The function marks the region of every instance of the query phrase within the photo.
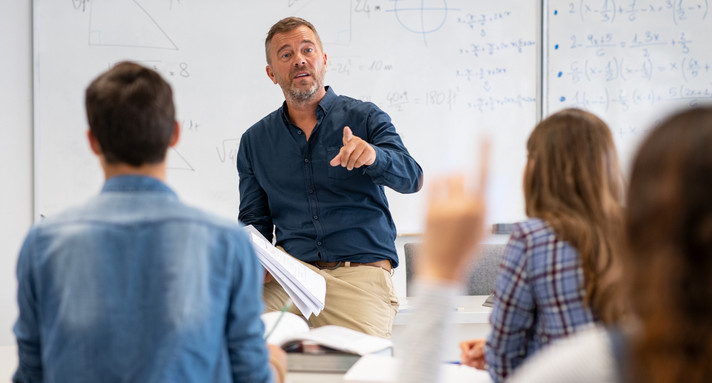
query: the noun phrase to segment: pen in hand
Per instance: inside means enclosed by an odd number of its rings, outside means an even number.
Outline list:
[[[288,299],[285,303],[277,319],[272,327],[266,334],[264,337],[264,340],[267,341],[277,327],[279,323],[285,314],[290,308],[292,304],[292,300]]]

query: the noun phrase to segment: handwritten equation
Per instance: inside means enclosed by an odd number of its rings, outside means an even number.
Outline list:
[[[677,81],[686,82],[702,77],[707,78],[712,74],[712,64],[693,58],[682,57],[677,61],[654,62],[650,57],[643,57],[640,61],[636,62],[622,56],[611,58],[605,61],[584,59],[572,61],[566,71],[557,71],[556,77],[569,79],[574,84],[585,82],[592,82],[596,83],[620,81],[624,82],[641,80],[652,81],[656,79],[668,80],[673,76],[677,76]]]
[[[652,122],[661,118],[669,111],[712,101],[712,56],[709,52],[707,41],[712,32],[712,25],[708,19],[709,0],[577,0],[573,1],[551,1],[546,11],[548,15],[547,70],[547,104],[556,109],[563,107],[581,107],[613,119],[611,127],[617,137],[632,141],[641,137]]]
[[[509,18],[513,15],[513,12],[504,10],[506,11],[499,11],[487,14],[482,13],[480,14],[475,14],[469,13],[464,16],[457,17],[457,23],[467,25],[471,30],[475,30],[479,29],[479,35],[485,38],[488,34],[486,27],[492,23]]]
[[[679,52],[685,54],[689,53],[693,40],[689,38],[689,33],[683,31],[676,33],[676,36],[667,36],[660,32],[647,30],[649,31],[633,32],[630,37],[619,38],[618,34],[610,32],[606,33],[588,33],[584,36],[577,34],[570,35],[568,48],[573,50],[581,48],[591,50],[594,55],[599,56],[604,56],[612,49],[638,49],[650,48],[657,49],[674,49]],[[559,45],[555,45],[555,50],[559,49]]]
[[[501,53],[516,53],[520,54],[524,52],[525,48],[535,49],[537,43],[533,40],[529,40],[524,38],[517,38],[519,39],[501,41],[478,43],[471,43],[469,46],[459,49],[459,53],[463,55],[467,55],[475,57],[490,56]]]
[[[186,62],[168,62],[161,60],[135,60],[136,62],[148,67],[168,78],[187,78],[191,77],[191,73],[189,69],[189,64]]]
[[[662,16],[671,21],[676,25],[691,20],[703,20],[707,18],[709,7],[709,0],[666,0],[650,1],[628,0],[602,0],[596,1],[582,0],[568,2],[566,9],[554,9],[553,14],[555,16],[565,13],[576,15],[583,21],[594,21],[604,23],[613,23],[618,21],[635,22],[647,18],[653,18],[658,19]]]
[[[443,90],[427,90],[421,93],[405,91],[396,91],[388,92],[385,96],[385,101],[384,108],[396,111],[403,111],[407,105],[413,105],[429,107],[435,106],[438,107],[443,106],[450,110],[457,105],[457,100],[460,93],[460,88],[451,88]]]
[[[230,165],[236,166],[237,153],[238,153],[239,138],[228,138],[222,140],[219,145],[215,147],[218,159],[220,163],[225,163],[229,161]]]
[[[567,101],[574,106],[590,109],[601,109],[606,112],[613,111],[615,107],[620,111],[628,111],[641,105],[651,107],[661,104],[668,103],[682,103],[688,106],[695,106],[703,102],[707,102],[712,101],[712,87],[708,86],[693,86],[679,85],[662,89],[650,88],[617,89],[613,92],[607,88],[600,91],[575,91]]]

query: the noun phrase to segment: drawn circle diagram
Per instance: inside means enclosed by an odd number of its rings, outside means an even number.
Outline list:
[[[416,1],[400,0],[395,0],[393,11],[399,23],[407,30],[414,33],[425,35],[439,30],[446,23],[449,7],[448,9],[446,0],[420,0]]]

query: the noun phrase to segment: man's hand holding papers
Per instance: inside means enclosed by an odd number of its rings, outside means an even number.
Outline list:
[[[313,314],[317,317],[324,307],[326,287],[324,278],[295,258],[275,247],[262,236],[252,225],[245,227],[261,264],[284,289],[305,318],[309,318]]]

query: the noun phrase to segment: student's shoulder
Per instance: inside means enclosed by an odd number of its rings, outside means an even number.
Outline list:
[[[508,382],[605,382],[618,380],[617,369],[613,355],[610,339],[605,328],[597,326],[592,326],[566,338],[559,340],[530,358],[518,369]]]
[[[90,220],[94,217],[94,211],[93,204],[98,197],[94,196],[87,201],[77,205],[70,206],[56,213],[46,216],[42,214],[40,220],[33,224],[30,230],[32,234],[51,232],[52,230],[64,227],[68,224]]]
[[[525,238],[529,240],[535,240],[547,238],[554,234],[554,233],[550,226],[544,221],[538,218],[530,218],[526,220],[515,224],[512,236],[514,238]]]
[[[207,211],[197,207],[180,203],[182,206],[179,211],[178,208],[175,212],[178,219],[183,218],[191,221],[199,225],[205,226],[217,232],[222,232],[231,235],[244,236],[244,231],[241,224],[236,220],[229,219]]]

